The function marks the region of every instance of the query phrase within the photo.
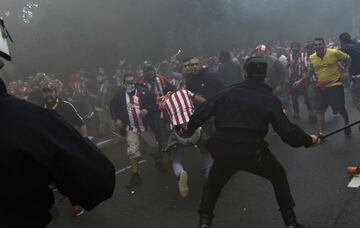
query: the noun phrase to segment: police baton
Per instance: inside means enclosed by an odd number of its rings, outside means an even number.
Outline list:
[[[357,121],[353,123],[347,125],[343,127],[328,133],[324,135],[320,135],[319,137],[321,141],[323,141],[328,137],[338,133],[342,131],[355,125],[360,124],[360,120],[358,121]]]

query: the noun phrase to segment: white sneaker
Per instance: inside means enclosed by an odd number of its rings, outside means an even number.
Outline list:
[[[179,181],[179,190],[180,196],[184,198],[188,196],[189,192],[188,179],[188,175],[186,171],[184,169],[182,172],[181,170]]]

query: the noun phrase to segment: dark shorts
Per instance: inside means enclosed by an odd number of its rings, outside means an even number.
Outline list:
[[[335,111],[341,111],[345,110],[345,106],[344,89],[343,85],[339,85],[337,86],[329,87],[322,90],[318,89],[317,88],[315,99],[315,111],[318,112],[325,112],[328,106],[329,106]]]

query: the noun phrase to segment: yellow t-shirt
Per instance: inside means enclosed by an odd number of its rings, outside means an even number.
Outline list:
[[[310,56],[310,63],[314,70],[316,78],[317,78],[319,84],[321,84],[326,87],[330,87],[338,85],[342,85],[342,82],[340,80],[341,75],[340,68],[338,62],[343,60],[347,60],[349,57],[348,55],[341,51],[336,49],[327,49],[325,54],[323,58],[318,57],[315,53]]]

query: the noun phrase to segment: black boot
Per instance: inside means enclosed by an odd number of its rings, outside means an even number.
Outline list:
[[[152,157],[154,161],[156,169],[160,171],[167,171],[168,169],[167,164],[163,158],[160,153],[156,153],[158,154],[152,154]]]
[[[133,173],[126,188],[130,189],[135,187],[141,184],[143,181],[140,175],[138,174],[140,173]]]
[[[210,228],[212,221],[213,216],[205,214],[202,214],[201,212],[200,217],[199,224],[199,228]]]
[[[281,210],[281,214],[283,219],[286,226],[286,228],[309,228],[311,227],[300,224],[297,222],[295,213],[292,208],[287,210]]]

